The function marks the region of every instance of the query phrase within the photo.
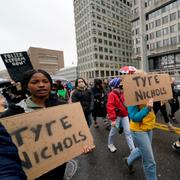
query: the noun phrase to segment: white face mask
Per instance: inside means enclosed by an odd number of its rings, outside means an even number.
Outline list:
[[[54,94],[52,95],[56,94],[56,91],[52,90],[51,93],[52,94]]]

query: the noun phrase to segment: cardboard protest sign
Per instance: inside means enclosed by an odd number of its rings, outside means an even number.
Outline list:
[[[28,70],[33,69],[33,68],[28,55],[27,52],[23,51],[25,52],[17,52],[11,53],[1,54],[1,57],[4,63],[11,78],[12,79],[17,82],[20,81],[22,81],[22,74]]]
[[[94,146],[92,137],[86,122],[80,103],[72,103],[74,104],[63,105],[47,108],[41,110],[37,110],[30,113],[23,113],[22,115],[18,115],[5,118],[0,121],[4,125],[11,136],[14,142],[18,148],[23,167],[29,179],[33,179],[38,177],[66,162],[75,157],[81,154],[84,145],[89,145]]]
[[[168,100],[172,98],[172,90],[171,86],[170,77],[168,74],[147,74],[141,73],[139,74],[127,75],[123,76],[122,84],[123,84],[125,100],[125,104],[127,105],[131,105],[146,104],[148,100],[148,99],[153,98],[155,102],[156,101],[159,101]]]

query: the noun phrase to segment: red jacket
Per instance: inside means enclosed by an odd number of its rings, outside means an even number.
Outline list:
[[[117,117],[118,116],[123,117],[128,116],[128,113],[127,109],[124,104],[124,94],[122,92],[118,92],[118,91],[114,89],[114,90],[111,91],[108,96],[107,109],[108,117],[111,121],[115,121]]]

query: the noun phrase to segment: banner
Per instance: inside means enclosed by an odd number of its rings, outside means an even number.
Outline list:
[[[21,115],[17,115],[5,118],[0,120],[0,122],[4,125],[11,136],[14,142],[18,148],[23,167],[27,175],[30,180],[38,177],[66,162],[79,155],[82,153],[83,146],[87,145],[94,146],[92,137],[89,129],[86,122],[80,103],[72,103],[74,104],[63,105],[47,108],[41,110],[37,110],[30,113],[24,113]]]
[[[124,74],[123,79],[122,81],[124,92],[125,100],[125,104],[129,106],[142,104],[146,104],[148,100],[148,99],[153,98],[155,102],[156,101],[162,101],[172,99],[172,91],[170,77],[168,74],[147,74],[139,73],[141,74],[125,75]]]
[[[16,82],[20,82],[22,81],[23,73],[27,71],[28,70],[33,69],[33,68],[28,55],[27,52],[17,52],[13,53],[1,54],[1,57],[4,63],[11,78],[12,79]]]

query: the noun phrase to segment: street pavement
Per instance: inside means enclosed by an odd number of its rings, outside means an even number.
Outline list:
[[[92,125],[91,130],[94,140],[96,147],[93,152],[87,155],[82,155],[74,159],[78,162],[78,167],[77,171],[71,180],[145,180],[145,178],[142,166],[141,161],[137,161],[134,165],[135,173],[131,175],[128,172],[126,165],[124,164],[123,157],[127,157],[130,152],[125,140],[124,134],[117,134],[117,137],[115,143],[117,150],[114,154],[110,152],[107,147],[107,140],[109,131],[105,129],[103,122],[99,117],[98,122],[100,126],[99,128],[94,128]],[[157,174],[159,180],[180,180],[180,154],[174,152],[171,146],[174,141],[177,140],[180,135],[158,129],[155,129],[153,136],[153,150],[155,158],[157,165]],[[179,122],[175,127],[180,127],[180,112],[179,110],[176,114],[177,119]],[[158,113],[157,118],[157,122],[164,123],[160,113]]]

